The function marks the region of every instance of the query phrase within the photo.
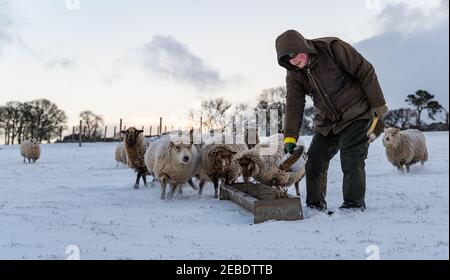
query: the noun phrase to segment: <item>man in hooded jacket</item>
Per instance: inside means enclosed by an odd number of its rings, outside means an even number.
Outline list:
[[[308,160],[306,164],[306,181],[307,195],[306,202],[309,207],[322,210],[328,208],[325,200],[327,183],[327,173],[330,161],[339,150],[343,175],[343,196],[344,202],[340,208],[352,208],[365,209],[365,193],[366,187],[365,160],[368,154],[369,140],[368,132],[375,127],[375,137],[379,136],[383,129],[381,120],[377,123],[378,118],[382,118],[386,113],[388,109],[373,66],[349,44],[337,38],[331,37],[308,40],[295,30],[288,30],[276,38],[276,51],[279,65],[287,69],[286,84],[287,90],[286,111],[284,129],[285,150],[290,153],[294,151],[301,127],[305,103],[305,95],[312,97],[316,114],[314,121],[315,132],[308,151]]]

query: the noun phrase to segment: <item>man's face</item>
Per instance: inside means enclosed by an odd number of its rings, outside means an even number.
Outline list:
[[[289,61],[291,64],[300,68],[304,68],[308,63],[309,58],[307,53],[298,53],[290,59],[289,60]]]

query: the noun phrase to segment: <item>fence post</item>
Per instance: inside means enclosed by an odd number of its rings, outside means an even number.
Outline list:
[[[116,126],[114,126],[113,137],[114,140],[116,140],[116,134],[117,130],[116,132]]]
[[[150,138],[152,135],[152,126],[150,126]]]
[[[107,126],[105,126],[104,140],[106,140],[107,132]]]
[[[72,131],[72,142],[75,142],[75,126],[73,126]]]
[[[79,147],[83,146],[82,145],[82,120],[80,120],[79,129]]]
[[[119,133],[121,133],[122,129],[122,119],[120,119]]]
[[[159,133],[160,136],[162,133],[162,117],[160,117]]]
[[[64,127],[60,126],[60,142],[62,142],[62,132],[63,128]]]
[[[203,122],[202,121],[202,117],[200,117],[200,144],[204,143],[203,142],[202,134],[203,130],[202,132],[202,126]]]

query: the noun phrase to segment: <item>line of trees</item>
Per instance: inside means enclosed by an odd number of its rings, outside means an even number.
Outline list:
[[[19,144],[25,139],[34,138],[41,142],[61,137],[62,131],[67,129],[67,117],[64,111],[59,109],[57,105],[46,99],[39,99],[26,102],[11,101],[0,107],[0,133],[4,133],[5,144]],[[209,131],[226,129],[243,120],[247,120],[244,126],[256,127],[256,123],[250,124],[248,119],[249,115],[258,116],[259,111],[264,109],[267,115],[261,117],[265,118],[267,136],[270,131],[271,110],[275,110],[278,115],[278,131],[282,132],[284,117],[286,110],[286,87],[276,87],[263,90],[257,98],[257,104],[252,109],[248,104],[240,103],[234,104],[222,97],[213,98],[202,100],[200,111],[190,110],[187,116],[192,123],[202,120],[201,126]],[[434,100],[434,96],[425,90],[419,90],[414,94],[409,94],[405,100],[409,107],[390,110],[384,118],[385,126],[390,127],[397,127],[401,129],[415,128],[423,130],[449,130],[449,114],[438,101]],[[74,127],[72,138],[82,132],[84,141],[91,141],[102,137],[104,126],[104,120],[102,116],[87,110],[79,114],[83,131],[80,132],[78,127]],[[315,115],[315,108],[308,105],[305,109],[301,131],[302,135],[308,135],[314,132],[313,120]],[[425,112],[433,122],[439,114],[443,114],[444,121],[428,123],[423,120]],[[259,121],[256,117],[255,122]]]
[[[66,129],[67,117],[64,111],[59,109],[57,105],[46,99],[38,99],[33,101],[25,102],[14,101],[8,102],[3,106],[0,106],[0,133],[4,133],[5,139],[5,144],[19,144],[25,139],[34,138],[41,142],[45,140],[50,142],[51,139],[59,136],[61,132],[61,129]]]
[[[384,119],[386,126],[391,127],[396,127],[402,129],[415,128],[421,130],[448,130],[449,124],[448,112],[438,101],[434,100],[434,96],[425,90],[419,90],[412,94],[408,95],[405,101],[410,107],[395,109],[388,112]],[[435,122],[437,115],[442,114],[444,121],[438,122],[427,123],[423,120],[424,114],[426,112],[429,118]]]

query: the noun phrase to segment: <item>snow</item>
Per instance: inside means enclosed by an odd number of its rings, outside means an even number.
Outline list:
[[[338,211],[332,216],[304,207],[306,219],[302,221],[288,222],[271,221],[254,226],[252,214],[230,202],[213,199],[213,186],[205,186],[204,195],[199,197],[193,189],[185,188],[183,198],[168,201],[160,201],[158,183],[149,189],[132,190],[135,174],[125,166],[116,167],[114,156],[115,143],[84,144],[80,149],[76,144],[58,144],[42,145],[42,157],[34,164],[23,164],[18,146],[0,146],[0,259],[63,259],[74,257],[78,247],[80,259],[363,259],[370,258],[391,259],[449,259],[449,136],[448,132],[425,133],[430,157],[426,165],[414,165],[409,174],[399,172],[386,159],[381,138],[371,145],[367,165],[367,188],[366,201],[368,208],[365,212]],[[337,154],[330,165],[327,200],[330,209],[337,209],[342,202],[340,161]],[[305,181],[301,185],[303,207],[305,196]],[[312,137],[304,137],[305,144],[309,145]]]

